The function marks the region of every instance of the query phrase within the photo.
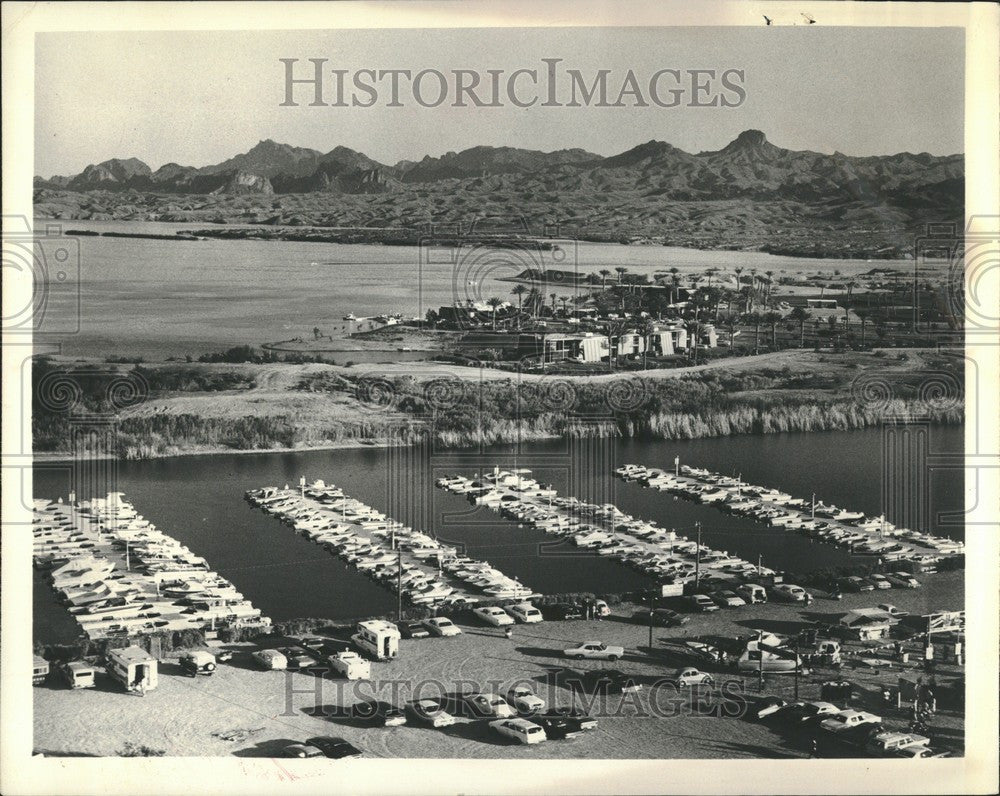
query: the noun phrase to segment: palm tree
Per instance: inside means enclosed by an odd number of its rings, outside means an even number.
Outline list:
[[[559,299],[563,306],[563,310],[564,314],[567,314],[567,310],[566,308],[567,302],[572,298],[569,296],[560,296]]]
[[[548,295],[551,300],[551,307],[554,316],[555,310],[555,305],[557,298],[557,294],[553,292]]]
[[[523,297],[528,291],[524,284],[518,283],[512,288],[511,293],[517,297],[518,303],[518,329],[520,329],[521,323],[521,316],[523,304]]]
[[[611,275],[611,271],[605,268],[600,270],[599,273],[601,277],[601,285],[603,291],[606,285],[606,281],[607,277]]]
[[[855,314],[859,317],[861,324],[861,346],[864,347],[866,343],[866,327],[869,316],[869,312],[867,309],[859,308],[855,310]]]
[[[527,298],[530,315],[534,318],[538,314],[539,308],[542,298],[540,291],[534,286],[527,290]]]
[[[789,316],[794,320],[798,322],[800,334],[800,348],[804,347],[804,326],[811,314],[805,307],[799,306],[795,306]]]
[[[706,270],[706,274],[708,275],[708,287],[710,288],[712,285],[712,281],[715,275],[719,273],[720,269],[717,267],[713,267]]]
[[[766,291],[766,300],[769,301],[770,300],[773,282],[773,278],[774,270],[767,270],[765,273],[768,278],[767,282]]]
[[[677,294],[680,282],[679,271],[677,267],[670,268],[672,286],[671,303],[674,304],[677,302]]]
[[[737,286],[737,291],[742,287],[741,279],[741,275],[744,270],[744,266],[739,266],[734,268],[736,276]]]
[[[783,319],[781,313],[774,311],[770,311],[764,314],[763,320],[771,326],[771,344],[773,350],[777,350],[776,337],[776,330],[777,324]]]
[[[754,353],[755,355],[759,353],[759,335],[762,318],[760,314],[756,312],[751,312],[748,317],[748,321],[754,325],[755,334],[754,343]]]
[[[496,316],[498,307],[502,305],[503,301],[498,297],[491,297],[486,302],[492,309],[492,327],[493,331],[496,331]]]
[[[618,277],[617,281],[620,286],[622,284],[623,276],[628,271],[627,267],[619,266],[614,269],[617,273]]]

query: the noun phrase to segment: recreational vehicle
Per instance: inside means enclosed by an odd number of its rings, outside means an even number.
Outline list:
[[[86,688],[92,688],[96,685],[95,681],[96,669],[82,660],[65,663],[60,669],[60,673],[71,689]]]
[[[352,635],[351,640],[359,650],[378,660],[387,660],[397,657],[399,649],[400,633],[397,627],[391,623],[383,620],[370,620],[358,622],[356,634]]]
[[[147,691],[156,688],[158,677],[158,663],[156,659],[140,647],[132,646],[125,648],[108,651],[108,674],[125,686],[127,691]]]

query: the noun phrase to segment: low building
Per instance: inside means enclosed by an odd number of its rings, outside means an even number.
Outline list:
[[[647,351],[654,356],[669,356],[679,352],[686,348],[688,343],[688,332],[681,324],[674,324],[665,328],[656,327],[647,335]]]

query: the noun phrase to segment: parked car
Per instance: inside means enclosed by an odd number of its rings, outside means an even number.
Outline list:
[[[719,610],[719,606],[706,595],[698,593],[687,597],[687,603],[692,610],[699,612],[713,612]]]
[[[733,590],[721,590],[710,593],[710,598],[719,606],[725,608],[734,608],[746,606],[746,601],[738,595]]]
[[[536,723],[520,718],[507,718],[490,722],[490,728],[501,735],[511,738],[523,744],[532,744],[544,742],[547,738],[544,729]]]
[[[358,719],[386,727],[403,725],[407,722],[403,710],[387,702],[379,700],[370,700],[353,704],[352,715]]]
[[[553,605],[543,606],[542,611],[544,617],[548,619],[557,621],[577,619],[584,619],[584,612],[580,606],[570,603],[558,603]]]
[[[449,619],[445,617],[435,617],[423,620],[423,624],[432,635],[443,637],[458,636],[462,631]]]
[[[784,602],[804,602],[807,598],[807,594],[806,590],[799,586],[792,584],[782,584],[775,585],[772,589],[772,596]]]
[[[597,720],[582,710],[578,708],[570,706],[552,706],[545,713],[541,714],[541,718],[562,718],[570,722],[571,725],[576,724],[583,731],[596,730],[598,726]]]
[[[516,710],[512,707],[499,694],[474,692],[462,695],[461,700],[463,711],[466,715],[475,718],[512,718],[516,716]]]
[[[930,742],[929,738],[911,733],[895,732],[884,732],[874,734],[865,745],[865,751],[876,756],[889,756],[902,749],[915,747],[926,750]],[[909,754],[905,756],[911,757],[916,755]]]
[[[905,746],[886,753],[887,757],[895,758],[914,759],[941,758],[946,758],[952,755],[946,751],[938,751],[928,746]]]
[[[786,700],[778,697],[765,697],[757,702],[754,708],[754,712],[750,717],[754,718],[759,721],[763,721],[772,717],[789,704]]]
[[[777,711],[772,717],[776,722],[787,726],[798,726],[821,717],[824,719],[840,712],[840,708],[831,703],[815,701],[817,702],[799,702],[790,704]]]
[[[858,592],[873,591],[876,587],[871,583],[858,576],[850,576],[839,580],[838,585],[843,591],[852,592]]]
[[[407,714],[418,723],[428,725],[435,728],[449,726],[455,724],[455,718],[442,707],[441,703],[433,699],[422,699],[409,702],[405,708]]]
[[[624,648],[620,646],[609,646],[600,641],[585,641],[575,647],[566,649],[563,652],[564,656],[575,659],[597,659],[615,661],[621,658],[624,654]]]
[[[324,756],[328,758],[339,759],[358,756],[362,755],[362,751],[344,739],[339,737],[327,736],[317,736],[307,740],[306,744],[321,751]]]
[[[684,667],[676,670],[674,674],[667,680],[679,687],[687,687],[697,685],[714,683],[714,680],[710,674],[702,672],[693,667]]]
[[[402,638],[416,639],[429,637],[430,633],[420,622],[414,621],[401,621],[396,623],[398,629]]]
[[[899,571],[886,574],[886,578],[892,585],[904,588],[919,588],[921,584],[915,577],[905,572]]]
[[[310,758],[325,757],[324,752],[318,747],[308,744],[291,744],[281,749],[281,756],[288,758]]]
[[[596,599],[593,601],[594,613],[595,617],[605,617],[610,616],[611,612],[609,605],[604,599]]]
[[[251,654],[251,658],[261,667],[268,670],[283,670],[289,667],[287,659],[283,653],[276,649],[265,649],[256,651]]]
[[[507,606],[505,609],[508,614],[518,621],[524,623],[537,623],[543,621],[542,613],[535,607],[529,603],[516,604],[518,605]]]
[[[548,740],[568,740],[582,735],[584,731],[576,721],[561,716],[533,715],[529,720],[541,727],[544,731]]]
[[[295,647],[282,647],[277,649],[285,658],[287,663],[286,668],[290,670],[296,670],[300,671],[310,669],[317,665],[317,660],[300,649]]]
[[[877,589],[882,590],[892,589],[892,583],[884,576],[875,572],[874,574],[868,575],[866,579]]]
[[[821,722],[821,728],[830,732],[837,733],[860,726],[864,724],[881,724],[882,718],[868,712],[849,709],[835,714],[827,718]]]
[[[909,612],[902,610],[891,604],[884,603],[878,604],[877,608],[895,619],[901,619],[909,616]]]
[[[670,609],[662,608],[652,609],[651,613],[649,609],[642,609],[633,613],[632,619],[638,623],[647,624],[650,622],[650,615],[652,612],[652,625],[662,627],[670,627],[683,625],[689,623],[689,618],[678,613]]]
[[[767,593],[763,586],[753,583],[744,583],[736,589],[737,594],[745,600],[749,604],[759,604],[767,602]]]
[[[514,618],[507,613],[501,608],[494,606],[486,606],[473,609],[472,613],[483,622],[489,625],[496,627],[508,625],[513,625],[515,622]]]
[[[534,714],[544,709],[545,705],[544,700],[539,697],[529,688],[523,685],[518,685],[510,688],[505,695],[506,701],[516,709],[520,714]]]
[[[642,686],[629,676],[619,670],[595,670],[578,673],[567,673],[564,677],[564,684],[573,690],[583,694],[595,695],[602,693],[618,693],[633,692],[641,690]]]
[[[205,651],[197,650],[181,654],[178,662],[185,673],[195,677],[200,674],[210,676],[213,674],[216,668],[216,662],[215,657],[210,653]]]

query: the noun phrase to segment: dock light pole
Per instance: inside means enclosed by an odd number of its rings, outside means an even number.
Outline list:
[[[397,622],[402,621],[402,587],[401,583],[402,571],[402,565],[401,548],[397,552]]]
[[[758,652],[759,656],[758,667],[758,693],[762,693],[763,689],[763,677],[764,673],[763,668],[763,652],[764,654],[762,638],[763,640],[763,630],[760,629],[758,639]]]
[[[697,533],[696,556],[695,590],[699,589],[700,577],[700,568],[701,546],[701,523],[696,521],[695,525]]]

